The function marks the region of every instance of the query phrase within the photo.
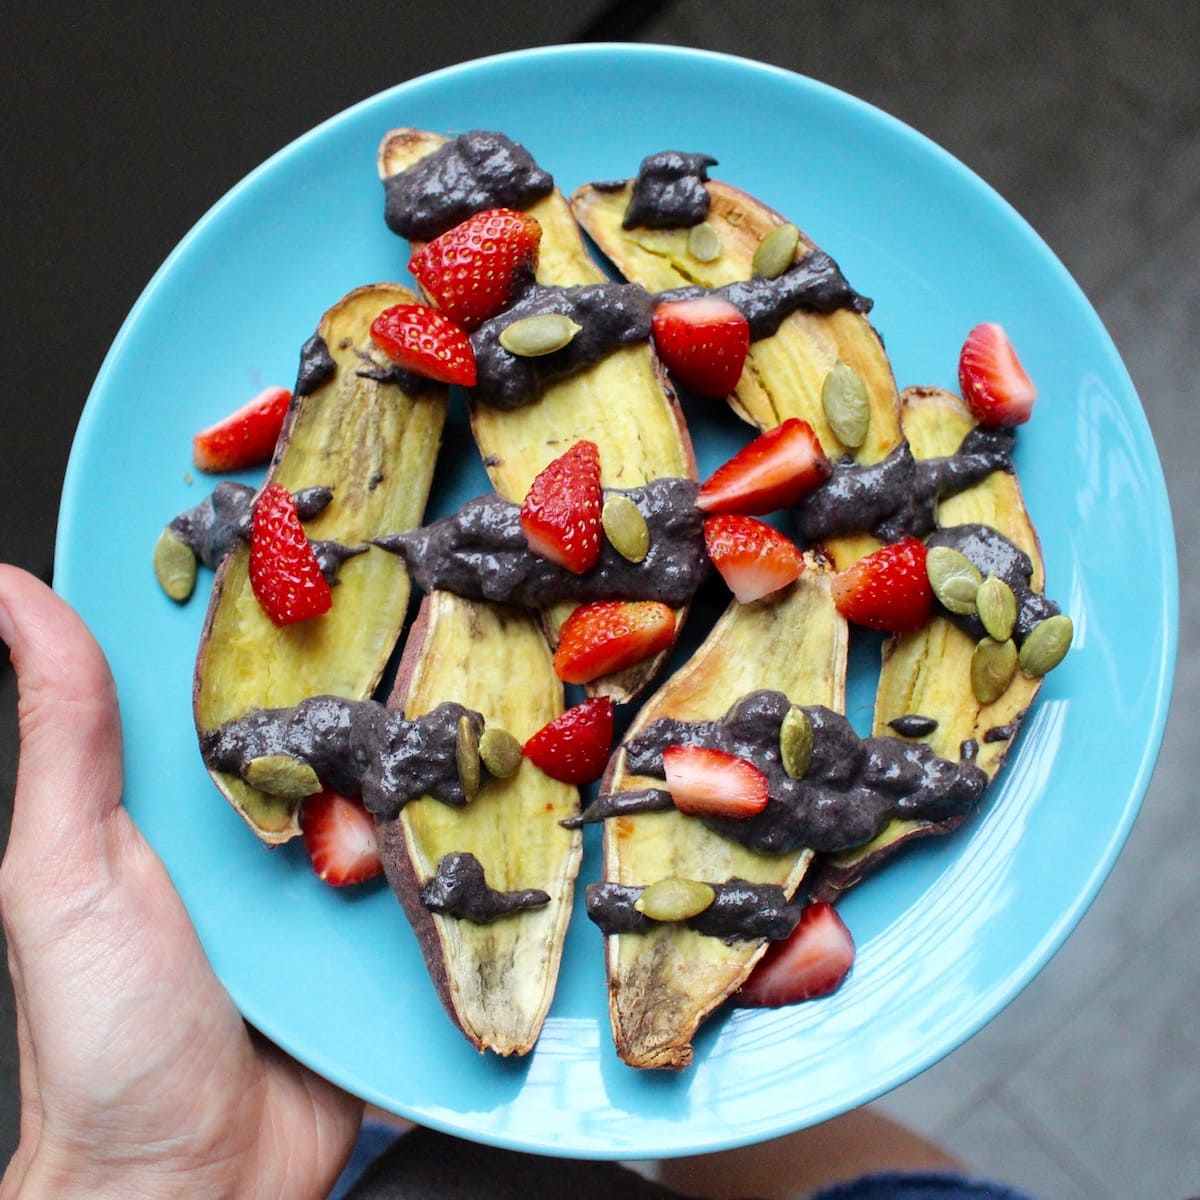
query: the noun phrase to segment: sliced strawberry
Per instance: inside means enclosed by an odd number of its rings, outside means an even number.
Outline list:
[[[982,323],[971,330],[960,352],[959,379],[963,398],[978,422],[987,426],[1013,427],[1029,420],[1036,397],[1036,389],[1018,358],[1003,327],[996,323]]]
[[[804,570],[804,559],[798,548],[782,533],[756,518],[737,514],[725,514],[706,518],[703,527],[708,556],[739,602],[750,603],[785,587],[796,580]]]
[[[674,611],[659,601],[601,601],[576,608],[562,626],[553,662],[557,675],[566,682],[580,684],[617,672],[653,656],[673,644],[676,629]]]
[[[542,226],[532,215],[508,209],[491,209],[476,214],[431,241],[411,258],[408,268],[437,306],[466,330],[472,330],[508,306],[520,282],[531,278],[537,261]]]
[[[238,470],[258,465],[269,460],[273,452],[292,397],[289,389],[271,386],[229,415],[195,435],[193,439],[193,462],[199,470],[210,473]]]
[[[473,348],[464,330],[437,309],[426,305],[402,304],[385,309],[371,324],[371,335],[376,344],[398,365],[416,374],[441,382],[471,387],[476,383],[476,366]]]
[[[655,349],[667,369],[682,383],[698,395],[711,398],[721,398],[734,390],[741,375],[750,343],[750,331],[747,319],[732,303],[719,296],[703,296],[692,299],[665,301],[656,306],[651,320]]]
[[[577,574],[585,572],[595,565],[600,555],[602,498],[599,451],[594,442],[581,440],[546,466],[535,478],[521,508],[520,521],[531,550]]]
[[[828,995],[840,986],[853,965],[856,949],[850,932],[832,905],[822,902],[808,905],[802,912],[795,928],[789,937],[771,945],[735,998],[737,1005],[756,1007],[777,1007]]]
[[[697,506],[710,513],[736,513],[760,515],[792,506],[829,477],[831,467],[811,426],[800,418],[788,418],[782,424],[761,434],[715,471],[698,491]]]
[[[301,826],[304,843],[309,853],[315,874],[331,886],[342,886],[362,882],[381,874],[383,869],[374,819],[359,799],[329,789],[305,798],[301,811]]]
[[[321,571],[316,555],[301,525],[292,494],[278,482],[264,486],[255,504],[252,517],[248,571],[253,592],[268,617],[278,626],[294,624],[325,613],[332,605],[331,589]]]
[[[691,745],[676,745],[665,748],[662,758],[667,787],[678,810],[688,815],[742,819],[756,815],[764,809],[769,799],[768,781],[762,771],[747,760],[715,748]]]
[[[834,577],[832,586],[835,605],[848,620],[867,627],[894,633],[913,632],[927,624],[932,614],[934,599],[926,570],[926,547],[919,539],[910,536],[862,558]]]
[[[579,785],[594,781],[603,774],[610,755],[614,724],[614,706],[609,697],[594,697],[574,706],[550,722],[528,740],[523,747],[524,755],[547,775],[562,782]]]

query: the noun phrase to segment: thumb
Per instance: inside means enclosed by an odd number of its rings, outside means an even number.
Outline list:
[[[121,735],[115,687],[105,657],[85,625],[71,607],[35,577],[17,568],[0,564],[0,637],[7,643],[17,678],[20,747],[15,802],[7,855],[33,868],[39,863],[55,863],[54,873],[86,874],[104,866],[111,818],[119,811],[122,786]]]

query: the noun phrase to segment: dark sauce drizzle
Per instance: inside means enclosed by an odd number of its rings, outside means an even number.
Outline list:
[[[528,909],[545,906],[550,900],[549,894],[540,888],[504,892],[487,885],[483,866],[475,856],[468,852],[456,852],[445,856],[439,862],[436,873],[421,888],[421,904],[430,911],[467,920],[479,924],[488,924],[500,918]]]

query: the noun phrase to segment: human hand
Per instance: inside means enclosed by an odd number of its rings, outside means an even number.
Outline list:
[[[20,753],[12,829],[0,874],[0,898],[16,1002],[22,1106],[19,1145],[0,1186],[0,1198],[75,1197],[322,1197],[326,1195],[350,1151],[361,1117],[361,1104],[292,1060],[247,1027],[213,973],[175,889],[161,863],[122,807],[121,737],[115,689],[102,651],[70,607],[31,575],[0,565],[0,637],[8,644],[19,687]]]

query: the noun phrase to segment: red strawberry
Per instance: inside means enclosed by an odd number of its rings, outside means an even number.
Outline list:
[[[476,366],[473,348],[464,330],[435,308],[414,304],[400,304],[384,310],[372,323],[370,331],[374,341],[394,362],[413,373],[441,382],[471,387],[476,383]]]
[[[293,495],[279,483],[270,483],[264,487],[255,504],[252,517],[249,558],[249,577],[254,594],[271,621],[278,626],[293,624],[325,613],[332,605],[331,590],[320,569],[316,556],[299,520]]]
[[[840,986],[854,962],[856,951],[850,932],[831,904],[822,902],[808,905],[802,912],[798,924],[789,937],[771,945],[735,998],[736,1004],[757,1007],[776,1007],[828,995]]]
[[[652,324],[655,349],[666,367],[681,383],[700,396],[719,399],[734,390],[741,375],[750,342],[750,331],[747,319],[733,304],[719,296],[712,295],[683,300],[661,302],[654,310]]]
[[[301,811],[302,836],[316,874],[331,886],[342,886],[362,882],[380,874],[383,870],[374,819],[360,800],[328,789],[308,797],[304,800]]]
[[[269,387],[231,414],[195,435],[193,442],[193,462],[199,470],[210,473],[237,470],[258,465],[269,460],[273,452],[291,400],[291,392],[281,387]]]
[[[476,214],[434,239],[410,258],[409,269],[436,305],[466,330],[471,330],[509,305],[521,277],[530,278],[536,265],[541,234],[541,224],[532,216],[509,209],[492,209]]]
[[[804,559],[797,547],[783,534],[756,518],[737,514],[708,517],[703,526],[706,546],[709,557],[739,602],[750,603],[774,592],[795,581],[804,570]]]
[[[919,539],[910,536],[867,555],[834,577],[832,586],[835,605],[847,619],[857,624],[894,633],[913,632],[927,624],[932,614],[934,599],[926,570],[926,547]]]
[[[659,601],[601,601],[576,608],[562,626],[553,662],[557,675],[566,682],[580,684],[620,671],[669,648],[673,643],[676,631],[674,611]]]
[[[665,748],[662,755],[667,788],[678,810],[688,815],[742,819],[756,815],[765,808],[769,798],[768,782],[762,771],[746,760],[718,749],[693,745],[676,745]]]
[[[520,520],[531,550],[576,574],[585,572],[595,565],[600,555],[602,498],[599,452],[595,443],[584,440],[576,443],[562,455],[547,465],[535,478],[521,508]]]
[[[614,706],[609,697],[594,697],[574,706],[550,722],[528,740],[523,747],[524,753],[538,768],[554,779],[574,785],[592,782],[603,774],[610,754],[614,723]]]
[[[831,467],[810,425],[799,418],[788,418],[782,424],[761,434],[715,471],[698,491],[697,506],[710,513],[762,514],[792,506],[829,477]]]
[[[982,323],[971,330],[960,352],[959,379],[963,398],[978,422],[987,426],[1013,427],[1029,420],[1036,395],[1036,389],[1018,358],[1003,327],[995,323]]]

